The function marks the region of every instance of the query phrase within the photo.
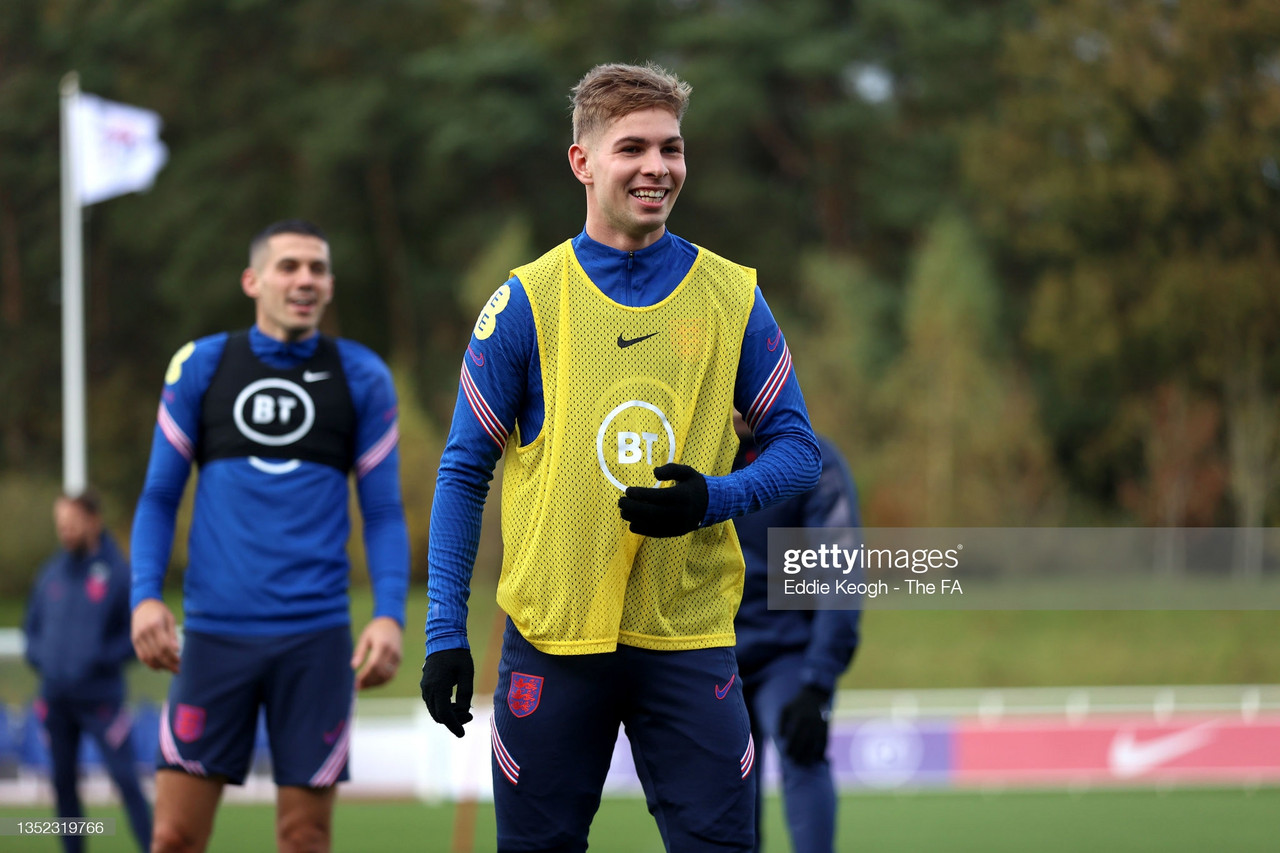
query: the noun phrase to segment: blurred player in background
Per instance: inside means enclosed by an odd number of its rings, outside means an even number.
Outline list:
[[[747,567],[742,603],[735,620],[738,660],[756,744],[773,741],[780,758],[784,810],[793,850],[797,853],[833,853],[835,837],[837,798],[827,751],[831,706],[837,680],[850,664],[859,643],[859,610],[768,610],[767,580],[768,534],[769,528],[841,528],[821,541],[852,551],[859,545],[854,529],[860,526],[857,489],[839,449],[824,436],[817,436],[822,453],[822,472],[817,486],[806,492],[734,521]],[[735,412],[735,426],[743,443],[734,464],[735,471],[751,464],[758,453],[751,431]],[[757,827],[761,825],[762,798],[758,790]],[[757,833],[757,851],[763,848],[763,840]]]
[[[345,781],[355,690],[382,684],[393,678],[400,661],[403,618],[408,579],[408,537],[399,491],[397,397],[388,368],[371,350],[355,342],[318,334],[318,324],[335,291],[328,240],[314,224],[292,219],[269,226],[252,240],[241,289],[255,302],[256,324],[246,332],[218,334],[189,343],[174,355],[166,375],[147,477],[134,521],[133,639],[139,658],[151,667],[175,672],[161,722],[154,850],[204,850],[224,783],[242,784],[249,767],[260,706],[264,707],[275,781],[278,786],[276,840],[280,850],[328,850],[337,781]],[[354,470],[374,598],[374,614],[352,651],[349,620],[347,540],[350,532],[348,474]],[[180,653],[174,617],[161,598],[178,507],[193,462],[199,467],[184,586],[185,641]]]
[[[811,487],[819,474],[819,454],[785,341],[749,270],[669,233],[664,226],[687,174],[680,125],[691,88],[658,66],[603,65],[592,69],[575,87],[570,167],[586,192],[586,223],[582,233],[513,273],[484,308],[463,359],[460,393],[440,467],[432,510],[423,698],[434,719],[462,737],[473,690],[473,665],[466,634],[467,600],[487,490],[496,462],[505,454],[502,512],[504,554],[497,601],[507,615],[491,733],[499,851],[585,850],[619,728],[624,724],[649,804],[668,850],[751,850],[754,841],[755,753],[733,651],[733,618],[742,592],[743,562],[729,519]],[[738,442],[730,418],[735,404],[748,415],[763,450],[752,467],[730,473]]]
[[[104,525],[97,492],[88,489],[76,495],[62,495],[54,503],[54,521],[61,548],[42,568],[30,596],[25,619],[26,659],[40,676],[40,696],[36,707],[48,733],[57,812],[63,818],[84,818],[77,787],[77,771],[82,734],[88,734],[94,740],[123,803],[140,849],[147,850],[151,835],[151,811],[138,780],[131,732],[132,718],[125,706],[124,665],[135,658],[130,638],[130,566]],[[63,836],[64,850],[83,850],[83,837]]]

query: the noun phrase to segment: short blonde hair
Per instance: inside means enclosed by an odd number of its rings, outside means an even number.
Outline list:
[[[573,141],[578,143],[600,131],[608,122],[631,113],[652,108],[668,109],[680,122],[687,108],[692,87],[655,63],[648,62],[642,66],[613,63],[598,65],[588,71],[571,92],[572,105]]]

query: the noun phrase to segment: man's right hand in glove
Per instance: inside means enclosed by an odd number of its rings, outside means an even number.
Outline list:
[[[423,665],[420,685],[422,698],[433,720],[443,725],[458,738],[465,736],[463,725],[472,720],[470,705],[473,693],[474,665],[470,650],[462,647],[434,652],[427,657]],[[456,701],[453,695],[456,687]]]
[[[780,718],[779,731],[784,743],[785,754],[798,765],[807,766],[822,760],[825,755],[828,738],[831,693],[813,685],[804,685],[782,709]]]

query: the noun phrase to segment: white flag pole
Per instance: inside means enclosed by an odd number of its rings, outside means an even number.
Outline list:
[[[84,317],[82,237],[82,210],[78,193],[79,181],[76,148],[74,115],[79,96],[78,73],[69,71],[60,82],[61,120],[61,220],[62,244],[62,344],[64,476],[63,487],[68,494],[77,494],[87,486]]]

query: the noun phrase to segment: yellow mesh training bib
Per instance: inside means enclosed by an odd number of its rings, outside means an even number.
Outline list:
[[[633,308],[613,303],[590,281],[567,241],[532,263],[514,270],[528,294],[537,331],[545,405],[543,432],[522,449],[513,438],[506,451],[502,496],[503,565],[496,598],[524,637],[540,650],[551,654],[582,654],[613,651],[618,643],[659,650],[729,646],[734,644],[733,620],[742,596],[744,564],[732,523],[723,523],[677,538],[648,538],[631,533],[616,504],[627,486],[654,486],[653,468],[674,460],[707,475],[728,474],[739,443],[732,426],[733,390],[744,331],[754,298],[755,272],[701,249],[687,276],[670,296],[653,307]]]

